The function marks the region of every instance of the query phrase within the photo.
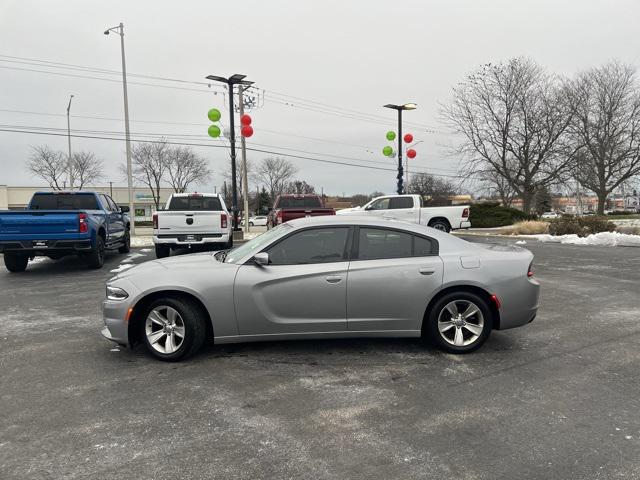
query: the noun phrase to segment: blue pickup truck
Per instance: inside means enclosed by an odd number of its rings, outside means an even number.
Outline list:
[[[130,248],[130,224],[128,207],[118,207],[109,196],[101,193],[82,191],[71,192],[36,192],[25,210],[0,211],[0,253],[4,253],[4,263],[9,272],[21,272],[25,270],[29,260],[37,256],[46,256],[52,259],[58,259],[68,255],[78,255],[92,268],[101,268],[104,263],[105,250],[117,250],[121,253],[128,253]]]

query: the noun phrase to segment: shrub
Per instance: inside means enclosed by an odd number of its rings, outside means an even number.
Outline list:
[[[481,203],[473,204],[470,209],[470,221],[473,228],[489,228],[510,225],[514,224],[515,222],[533,219],[533,217],[519,210],[513,208],[500,206],[496,201],[489,203]]]
[[[560,218],[552,220],[549,224],[549,233],[552,235],[560,235],[575,234],[581,237],[584,237],[594,233],[605,232],[611,232],[615,230],[615,225],[604,217],[593,216],[581,217],[574,217],[564,216]]]
[[[506,229],[504,233],[511,235],[525,235],[544,234],[548,233],[549,229],[549,223],[544,221],[525,221],[523,222],[519,222]]]

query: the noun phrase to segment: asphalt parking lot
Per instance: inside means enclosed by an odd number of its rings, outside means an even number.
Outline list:
[[[341,479],[587,479],[640,478],[640,249],[576,246],[530,242],[525,246],[536,254],[536,273],[543,286],[540,313],[532,325],[514,330],[494,333],[482,350],[467,356],[446,355],[411,339],[383,340],[300,341],[211,346],[186,363],[170,364],[155,361],[141,349],[131,352],[115,347],[99,335],[104,284],[126,257],[113,253],[102,270],[92,271],[74,259],[44,260],[29,266],[24,274],[12,275],[0,268],[0,479],[100,478]],[[151,249],[135,249],[125,262],[137,263],[154,258]]]

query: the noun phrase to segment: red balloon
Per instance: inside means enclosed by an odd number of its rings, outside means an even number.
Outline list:
[[[413,135],[409,133],[405,134],[407,135],[404,135],[404,139],[405,143],[412,143],[413,141]]]
[[[413,149],[408,149],[407,152],[407,157],[411,159],[415,158],[416,154],[416,151]]]
[[[241,129],[241,135],[244,137],[250,137],[252,136],[254,132],[253,128],[249,125],[243,125]]]
[[[252,118],[247,114],[243,114],[240,119],[241,125],[246,126],[247,126],[251,125],[252,121]]]

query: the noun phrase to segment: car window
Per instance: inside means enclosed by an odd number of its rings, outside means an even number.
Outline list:
[[[360,228],[358,237],[359,241],[358,250],[358,259],[363,260],[367,260],[434,255],[437,251],[437,245],[434,241],[408,233],[395,230],[368,228]]]
[[[305,230],[294,234],[279,242],[268,250],[270,263],[274,265],[311,264],[345,261],[345,251],[349,229],[345,226],[335,228],[321,228]]]
[[[319,197],[281,197],[276,208],[321,208],[322,206]]]
[[[44,193],[34,195],[30,204],[30,209],[43,210],[99,210],[96,195],[84,193]]]
[[[107,211],[111,210],[109,203],[105,195],[103,194],[99,194],[98,197],[103,209]]]
[[[398,209],[413,208],[413,198],[404,196],[405,197],[391,197],[389,204],[389,209]]]
[[[182,196],[180,197],[172,197],[167,210],[174,211],[222,211],[223,209],[219,197],[187,196],[189,197]]]
[[[389,209],[389,205],[390,199],[388,196],[387,198],[383,198],[373,202],[369,207],[368,209],[371,210],[385,210]]]
[[[120,209],[111,197],[107,195],[104,196],[106,197],[112,211],[118,212]]]

